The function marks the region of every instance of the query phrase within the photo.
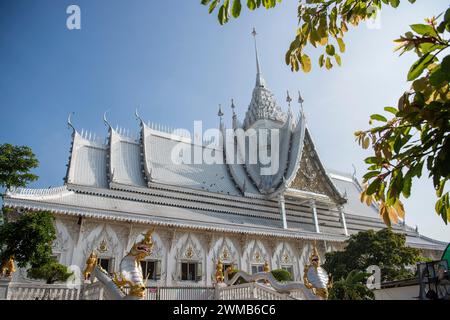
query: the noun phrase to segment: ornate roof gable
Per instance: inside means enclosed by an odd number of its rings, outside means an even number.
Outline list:
[[[293,181],[290,187],[294,189],[326,195],[340,203],[344,203],[346,201],[336,187],[327,174],[322,164],[316,151],[309,131],[307,128],[305,137],[304,146],[299,168]]]

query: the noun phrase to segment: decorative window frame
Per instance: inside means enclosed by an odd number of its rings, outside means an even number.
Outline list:
[[[284,267],[291,267],[292,269],[292,273],[291,275],[293,280],[294,280],[298,278],[300,274],[299,272],[297,259],[295,255],[291,245],[289,243],[283,242],[277,246],[275,253],[275,257],[276,261],[275,265],[280,269]]]
[[[189,232],[184,242],[180,248],[176,252],[175,259],[176,267],[174,272],[172,275],[172,280],[182,285],[190,284],[191,285],[199,285],[205,280],[205,276],[204,251],[199,240]],[[192,263],[196,264],[196,280],[181,280],[182,276],[182,263]],[[178,241],[180,242],[185,237],[181,237]]]
[[[271,263],[269,253],[264,245],[261,241],[257,239],[255,240],[250,241],[251,246],[247,246],[247,255],[246,253],[247,262],[248,266],[247,267],[249,273],[252,273],[252,266],[255,265],[263,265],[267,261],[270,265]]]

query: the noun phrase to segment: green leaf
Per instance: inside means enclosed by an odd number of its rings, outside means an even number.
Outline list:
[[[404,179],[403,182],[403,184],[402,193],[405,198],[407,198],[410,196],[412,183],[412,178],[411,176],[407,174]]]
[[[381,158],[377,157],[367,157],[364,161],[366,162],[364,163],[371,164],[378,164],[380,162]]]
[[[402,140],[400,135],[398,135],[395,140],[393,148],[395,153],[399,153],[400,150],[403,145]]]
[[[320,55],[319,60],[319,66],[322,67],[323,67],[324,63],[324,55],[322,55],[324,54]]]
[[[241,10],[241,0],[234,0],[232,7],[232,16],[235,18],[239,17]]]
[[[393,8],[397,8],[399,6],[400,2],[400,0],[390,0],[390,2],[389,0],[390,4]]]
[[[429,53],[428,53],[424,55],[412,65],[408,73],[407,80],[411,81],[415,79],[421,75],[426,67],[430,64],[431,64],[433,60],[433,56]]]
[[[311,61],[308,55],[304,54],[303,54],[300,61],[302,69],[305,73],[307,73],[311,71]]]
[[[341,53],[344,53],[346,48],[345,45],[345,44],[342,38],[337,38],[338,45]]]
[[[393,114],[394,115],[396,115],[398,111],[396,108],[392,107],[388,107],[390,106],[386,107],[385,106],[384,110]]]
[[[411,29],[417,33],[421,35],[437,36],[436,32],[435,31],[430,25],[420,24],[412,24],[414,25],[410,25]]]
[[[442,59],[441,66],[442,71],[448,74],[450,74],[450,54]],[[450,9],[449,10],[450,12]]]
[[[450,74],[448,71],[447,73],[442,70],[441,66],[434,68],[429,77],[429,81],[432,86],[437,87],[441,87],[444,83],[445,82],[450,80]]]
[[[333,45],[330,44],[326,46],[326,53],[331,56],[334,56],[335,52],[335,49]]]
[[[383,116],[379,114],[372,114],[370,117],[370,119],[379,121],[383,122],[387,122],[387,121],[386,117]]]
[[[256,4],[255,0],[247,0],[247,6],[250,10],[254,11],[252,10],[256,9]]]
[[[373,181],[372,182],[368,187],[366,193],[367,195],[371,195],[375,193],[378,189],[380,186],[382,180],[377,178]]]
[[[381,172],[379,171],[371,171],[367,173],[363,176],[364,181],[366,181],[374,177],[378,176]]]
[[[211,14],[217,6],[219,4],[219,0],[213,0],[210,5],[209,8],[208,13]]]
[[[333,66],[329,57],[326,58],[326,62],[325,64],[327,70],[328,68],[328,70],[332,68]]]
[[[341,66],[341,57],[336,53],[334,56],[335,59],[338,65]]]

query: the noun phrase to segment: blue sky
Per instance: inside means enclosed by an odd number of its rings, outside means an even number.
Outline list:
[[[297,23],[296,12],[297,1],[286,0],[274,10],[244,11],[240,18],[222,27],[199,1],[164,1],[142,0],[124,1],[102,0],[35,0],[1,0],[0,8],[0,142],[31,146],[42,164],[35,172],[41,177],[32,187],[58,186],[63,183],[70,146],[70,132],[66,125],[67,114],[74,112],[73,122],[78,129],[86,128],[105,138],[106,130],[102,120],[103,113],[109,109],[109,121],[137,133],[138,127],[133,114],[136,106],[144,119],[161,124],[192,129],[194,120],[203,120],[203,128],[218,126],[217,107],[220,102],[224,106],[225,120],[230,121],[230,99],[234,98],[239,116],[243,117],[250,100],[255,77],[255,63],[251,30],[257,27],[261,67],[268,86],[285,109],[285,92],[301,90],[308,124],[325,167],[352,173],[352,163],[356,166],[358,175],[362,176],[365,166],[362,160],[369,154],[360,149],[354,141],[353,132],[368,127],[369,115],[395,103],[407,85],[405,75],[415,56],[411,54],[400,57],[393,51],[393,40],[408,30],[408,25],[444,11],[448,6],[448,0],[418,0],[413,6],[404,0],[397,10],[387,9],[381,13],[381,29],[370,29],[364,24],[346,35],[347,51],[343,56],[343,67],[329,71],[321,70],[314,64],[311,74],[293,73],[284,63],[284,54],[294,36]],[[442,240],[450,241],[450,230],[434,212],[435,197],[430,180],[422,180],[413,187],[412,197],[406,201],[407,224],[417,225],[423,234]],[[66,9],[71,3],[81,6],[82,29],[70,31],[66,28]],[[318,51],[310,47],[309,53],[316,62]]]

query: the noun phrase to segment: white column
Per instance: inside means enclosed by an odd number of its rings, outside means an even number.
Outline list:
[[[282,221],[283,229],[287,229],[286,211],[285,210],[285,201],[284,196],[285,195],[281,194],[279,196],[279,204],[281,217]]]
[[[316,233],[320,233],[320,231],[318,219],[316,205],[314,198],[310,200],[310,205],[312,209],[314,221]]]
[[[84,224],[85,218],[80,216],[78,222],[80,223],[79,226],[77,242],[74,245],[72,256],[72,260],[71,260],[70,264],[75,265],[80,265],[82,271],[85,266],[85,261],[83,261],[84,257],[82,256],[82,252],[81,247],[84,230]],[[88,256],[90,253],[89,251]]]
[[[339,206],[338,209],[340,213],[341,219],[342,224],[344,229],[344,233],[347,237],[349,235],[348,232],[348,231],[346,223],[345,214],[343,208],[343,206]]]

